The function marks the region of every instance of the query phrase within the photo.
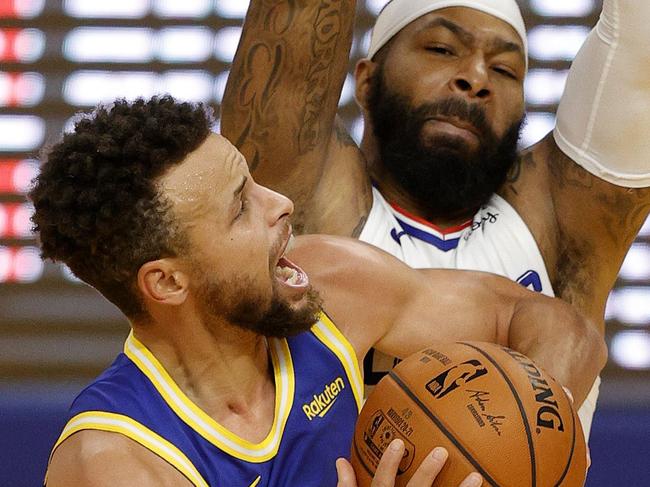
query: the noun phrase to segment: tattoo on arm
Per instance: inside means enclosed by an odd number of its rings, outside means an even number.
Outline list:
[[[311,62],[307,69],[306,79],[308,88],[305,108],[303,113],[301,130],[299,136],[299,146],[301,155],[314,149],[321,138],[327,135],[322,133],[321,121],[319,116],[327,99],[328,93],[331,89],[330,70],[339,40],[342,27],[342,0],[325,0],[320,3],[317,16],[313,25],[315,35],[312,41]]]
[[[589,201],[591,209],[598,209],[597,213],[600,224],[611,241],[626,248],[630,245],[647,216],[650,209],[650,189],[646,188],[639,189],[616,187],[598,178],[581,167],[557,148],[550,164],[554,186],[564,192],[574,194],[579,198]]]
[[[337,119],[335,123],[336,135],[337,140],[341,146],[346,147],[352,147],[356,148],[358,147],[356,143],[352,137],[351,137],[342,121]]]
[[[516,188],[516,184],[520,177],[522,173],[522,167],[527,165],[533,166],[535,164],[532,151],[527,152],[519,155],[513,165],[510,169],[507,175],[506,182],[508,189],[512,191],[516,195],[520,195]]]
[[[260,149],[278,141],[269,140],[277,135],[280,122],[287,124],[287,117],[295,117],[293,121],[289,120],[290,131],[296,131],[285,135],[295,139],[296,150],[301,156],[313,150],[330,136],[324,131],[331,130],[331,120],[323,120],[323,111],[332,105],[332,97],[337,95],[332,78],[339,78],[340,65],[335,65],[348,36],[342,36],[341,32],[348,29],[352,14],[349,0],[320,0],[317,5],[305,5],[297,0],[260,0],[251,4],[239,53],[234,63],[224,104],[229,109],[233,109],[242,117],[237,124],[237,136],[233,137],[236,146],[248,153],[251,169],[255,169],[260,160]],[[304,77],[298,84],[297,89],[303,101],[276,98],[280,88],[287,89],[288,78],[302,72]],[[301,41],[301,37],[309,43],[309,52],[302,53],[294,44]],[[282,112],[284,120],[277,114],[285,106]],[[285,92],[278,96],[288,96]]]
[[[241,68],[235,77],[242,80],[237,98],[239,105],[247,112],[247,119],[240,134],[235,140],[235,144],[239,149],[248,142],[252,142],[252,157],[249,156],[249,163],[251,171],[255,170],[260,161],[259,152],[257,141],[267,139],[269,131],[267,127],[278,122],[277,115],[268,109],[273,90],[277,85],[286,49],[282,42],[277,42],[274,46],[259,42],[252,45]]]

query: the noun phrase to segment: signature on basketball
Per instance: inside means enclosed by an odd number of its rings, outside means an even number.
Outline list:
[[[469,397],[475,401],[482,412],[485,412],[486,408],[485,404],[489,402],[489,392],[484,391],[472,390],[467,391],[470,395]]]
[[[481,428],[487,424],[501,437],[501,425],[502,427],[507,416],[501,415],[494,415],[487,412],[487,405],[490,400],[490,393],[486,391],[474,390],[467,390],[470,399],[474,401],[475,405],[471,403],[467,405],[467,408]],[[477,410],[477,407],[481,412],[480,414]]]
[[[496,416],[488,414],[483,414],[483,418],[484,417],[487,419],[488,423],[496,432],[500,437],[501,435],[501,431],[500,426],[503,426],[504,422],[502,421],[506,419],[506,417],[502,415]]]

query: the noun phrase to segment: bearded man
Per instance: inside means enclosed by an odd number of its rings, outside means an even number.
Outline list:
[[[650,35],[650,3],[645,0],[604,0],[602,16],[574,61],[559,109],[556,129],[536,145],[517,154],[516,144],[524,112],[524,80],[527,70],[527,46],[525,26],[516,0],[390,0],[377,18],[367,56],[356,64],[356,99],[364,115],[364,135],[359,149],[336,118],[339,96],[347,70],[356,4],[353,0],[294,1],[284,0],[252,0],[223,102],[222,132],[244,153],[258,181],[291,197],[296,205],[296,231],[353,236],[384,249],[413,267],[473,269],[497,273],[540,293],[560,297],[588,315],[603,335],[605,303],[625,256],[650,211]],[[365,364],[367,384],[375,383],[395,362],[389,357],[369,353]],[[580,414],[587,436],[598,394],[599,378]]]

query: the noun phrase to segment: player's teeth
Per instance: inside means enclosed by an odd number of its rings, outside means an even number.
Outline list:
[[[284,267],[276,266],[275,271],[276,276],[291,284],[296,284],[299,276],[297,272],[293,269],[288,267]]]
[[[293,271],[291,276],[288,280],[287,278],[287,282],[293,285],[294,285],[298,284],[299,278],[298,272],[292,269],[292,271]]]

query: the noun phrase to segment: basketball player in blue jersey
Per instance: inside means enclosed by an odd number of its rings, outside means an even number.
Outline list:
[[[650,210],[650,33],[650,3],[646,0],[604,0],[602,17],[574,61],[560,106],[555,130],[535,146],[517,154],[517,142],[524,113],[524,80],[527,70],[526,29],[516,0],[390,0],[377,18],[366,57],[356,64],[356,99],[364,115],[364,136],[358,148],[336,117],[341,88],[346,77],[356,4],[354,0],[291,1],[285,0],[252,0],[223,101],[221,130],[242,152],[259,182],[290,197],[296,203],[295,232],[354,236],[383,249],[415,268],[457,268],[491,272],[508,277],[533,290],[564,299],[590,317],[603,334],[605,305],[623,259]],[[366,356],[366,382],[373,385],[394,363],[394,358],[375,353]],[[598,379],[580,414],[587,437],[598,394]]]
[[[77,276],[101,292],[127,315],[132,329],[122,352],[104,373],[80,393],[71,406],[69,420],[53,449],[46,482],[49,487],[100,486],[259,486],[354,486],[355,480],[346,459],[364,390],[360,362],[371,346],[402,358],[434,340],[478,340],[502,343],[529,355],[572,391],[579,405],[605,361],[605,345],[592,325],[567,304],[527,290],[506,279],[488,274],[443,270],[414,270],[378,248],[348,238],[325,236],[291,237],[292,201],[255,182],[241,153],[222,136],[209,133],[213,121],[203,108],[164,97],[98,108],[50,150],[30,195],[35,207],[33,220],[40,236],[43,256],[66,263]],[[411,487],[429,485],[444,462],[445,451],[433,450]],[[376,485],[391,485],[404,447],[397,443],[386,460]],[[461,487],[479,486],[481,480],[472,474]]]

